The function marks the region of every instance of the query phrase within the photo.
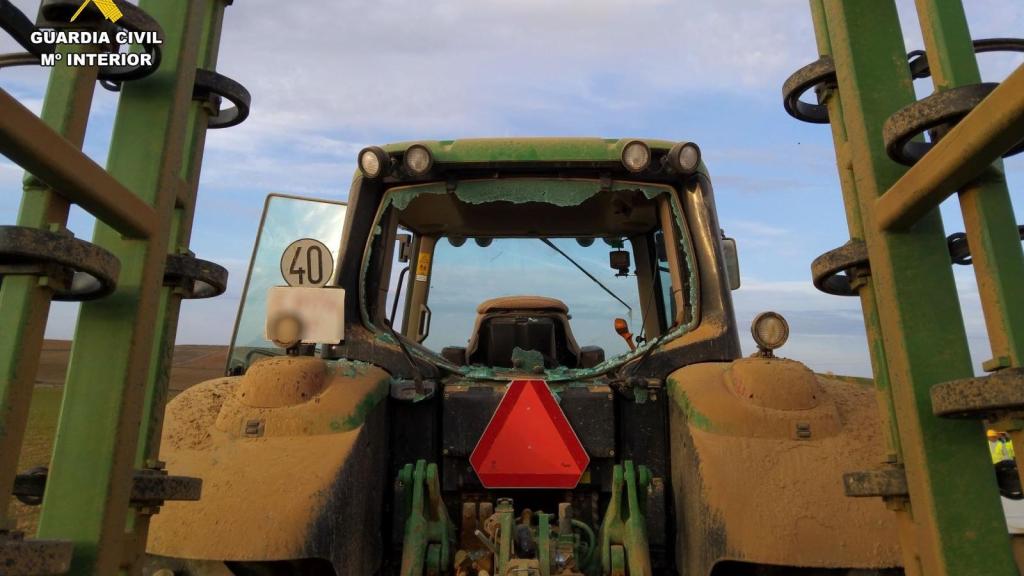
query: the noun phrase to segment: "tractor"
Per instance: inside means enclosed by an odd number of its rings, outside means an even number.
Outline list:
[[[720,228],[710,177],[696,143],[645,139],[499,138],[409,142],[363,149],[346,203],[273,195],[267,199],[224,377],[194,385],[168,403],[160,458],[174,473],[203,478],[199,502],[168,502],[152,520],[148,548],[150,574],[272,574],[520,576],[677,575],[694,576],[877,576],[903,573],[896,519],[881,499],[846,497],[843,473],[880,467],[889,459],[878,402],[870,380],[817,374],[800,362],[778,356],[790,330],[782,315],[766,311],[751,323],[757,351],[743,355],[730,292],[741,285],[736,245]]]

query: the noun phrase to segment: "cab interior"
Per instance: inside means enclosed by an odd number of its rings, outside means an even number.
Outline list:
[[[518,199],[513,196],[497,197],[484,186],[479,196],[439,191],[434,185],[417,194],[415,186],[399,189],[403,201],[390,203],[387,196],[378,217],[379,231],[376,245],[382,254],[368,270],[377,277],[375,296],[368,304],[370,317],[377,328],[394,331],[412,343],[423,343],[431,329],[430,291],[435,249],[442,239],[457,247],[468,241],[484,247],[499,238],[575,239],[582,247],[605,241],[609,250],[609,265],[621,275],[634,276],[638,295],[665,294],[665,298],[639,297],[643,325],[631,327],[649,341],[691,321],[695,307],[689,296],[694,279],[684,253],[690,242],[677,216],[675,190],[663,185],[653,194],[649,184],[632,186],[627,183],[604,184],[594,181],[592,194],[578,201],[559,195],[559,180],[541,182],[545,189],[543,201]],[[587,344],[587,334],[573,334],[572,309],[563,301],[548,296],[541,282],[532,293],[499,296],[465,304],[477,307],[472,333],[465,334],[466,345],[433,350],[450,363],[523,369],[591,368],[606,360],[604,349]],[[631,254],[608,243],[611,237],[629,244]],[[616,330],[613,316],[609,316],[607,330]],[[510,181],[500,183],[506,191]]]

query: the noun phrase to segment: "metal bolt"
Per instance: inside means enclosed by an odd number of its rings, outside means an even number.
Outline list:
[[[448,455],[449,454],[449,450],[448,448],[444,448],[442,451],[443,456],[444,455]]]
[[[987,360],[982,363],[982,369],[986,372],[995,372],[1002,369],[1008,368],[1013,365],[1010,358],[1005,356],[1001,356]]]
[[[608,399],[610,400],[614,400],[614,393],[609,393],[608,395]]]
[[[608,452],[608,454],[610,457],[614,457],[615,455],[615,451],[614,449],[610,449]]]
[[[258,437],[263,435],[264,431],[264,424],[262,420],[248,420],[245,425],[245,435],[250,436],[254,436]]]

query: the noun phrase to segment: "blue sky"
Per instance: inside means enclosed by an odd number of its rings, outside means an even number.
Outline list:
[[[858,300],[819,295],[810,284],[809,263],[819,254],[844,242],[847,236],[828,127],[800,123],[785,115],[780,102],[781,85],[790,72],[817,57],[807,2],[799,0],[722,0],[714,3],[691,0],[453,0],[305,1],[280,12],[271,0],[245,0],[227,9],[219,70],[245,84],[254,95],[252,117],[242,126],[210,134],[201,187],[193,246],[199,256],[222,263],[232,271],[231,289],[217,300],[184,304],[178,339],[179,343],[227,343],[265,194],[275,192],[345,199],[357,151],[364,145],[399,140],[505,135],[552,135],[643,136],[698,142],[715,184],[721,223],[739,244],[744,287],[734,295],[746,352],[752,351],[747,326],[758,311],[774,309],[789,317],[793,337],[783,352],[820,370],[859,374],[870,373]],[[1020,35],[1024,27],[1024,6],[1013,0],[971,0],[965,2],[974,38]],[[976,363],[988,356],[971,268],[956,267],[966,322]],[[0,86],[38,111],[46,78],[41,69],[0,70]],[[116,100],[100,89],[87,140],[87,153],[104,162]],[[0,224],[16,219],[20,170],[0,159]],[[1024,60],[1022,56],[982,55],[984,79],[996,82]],[[1006,163],[1018,221],[1023,221],[1024,160],[1015,157]],[[54,305],[48,336],[70,337],[76,315],[73,305]],[[908,51],[922,45],[911,1],[899,0]],[[963,229],[954,200],[942,207],[949,233]],[[81,237],[91,236],[91,219],[76,212],[70,226]],[[27,13],[34,13],[34,1],[14,0]],[[0,52],[14,51],[13,42],[3,37]],[[919,96],[928,94],[930,85],[918,81]]]

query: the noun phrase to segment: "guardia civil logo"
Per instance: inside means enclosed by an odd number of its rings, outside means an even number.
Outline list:
[[[113,0],[85,0],[72,17],[70,21],[74,23],[84,10],[91,4],[96,6],[107,20],[115,23],[123,17],[122,13],[116,5]]]
[[[150,50],[110,51],[110,45],[125,46],[155,46],[163,43],[159,33],[155,31],[140,31],[118,28],[113,31],[101,30],[67,30],[41,29],[33,31],[30,36],[30,41],[41,47],[40,64],[45,67],[53,67],[58,61],[74,67],[87,66],[116,67],[149,67],[155,64],[154,53]],[[74,23],[92,5],[94,10],[99,10],[105,19],[115,24],[125,16],[113,0],[85,0],[71,18],[70,22]],[[84,49],[58,50],[62,46],[80,46],[95,45],[95,49]]]

